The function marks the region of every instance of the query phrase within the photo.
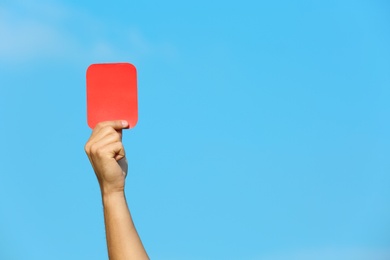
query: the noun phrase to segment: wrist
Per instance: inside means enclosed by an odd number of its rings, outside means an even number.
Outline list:
[[[104,205],[113,201],[121,200],[125,198],[125,195],[123,190],[109,191],[105,191],[103,188],[101,193],[102,197],[102,200]]]
[[[114,194],[119,194],[124,193],[124,183],[120,182],[119,183],[115,183],[104,181],[99,181],[99,184],[102,197],[103,196],[110,196]]]

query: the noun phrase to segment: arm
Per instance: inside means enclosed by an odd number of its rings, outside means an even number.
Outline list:
[[[135,228],[125,197],[124,191],[125,179],[128,170],[123,168],[117,162],[122,159],[125,160],[125,151],[121,141],[122,133],[122,129],[128,126],[127,121],[109,121],[98,124],[93,131],[90,138],[85,146],[85,150],[97,177],[101,191],[104,210],[104,214],[109,260],[118,260],[149,259]]]

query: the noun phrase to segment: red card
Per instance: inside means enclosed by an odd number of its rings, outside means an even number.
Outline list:
[[[113,120],[127,120],[130,128],[134,127],[138,120],[137,84],[136,69],[131,63],[108,63],[106,64],[93,64],[88,67],[86,76],[87,80],[87,119],[89,127],[94,128],[99,122]]]

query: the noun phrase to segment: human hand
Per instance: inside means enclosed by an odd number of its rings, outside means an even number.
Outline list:
[[[120,120],[115,121],[108,121],[97,124],[85,146],[85,150],[97,177],[101,189],[102,195],[118,192],[123,192],[124,190],[125,178],[127,174],[127,162],[125,156],[125,151],[122,142],[122,129],[127,128],[128,126],[128,122]]]

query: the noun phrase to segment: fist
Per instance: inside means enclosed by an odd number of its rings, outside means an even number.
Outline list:
[[[115,192],[123,192],[124,190],[125,178],[127,174],[127,162],[125,156],[125,150],[122,143],[122,129],[128,127],[128,122],[119,120],[117,121],[108,121],[99,123],[94,129],[90,137],[85,146],[85,150],[96,175],[103,195]]]

